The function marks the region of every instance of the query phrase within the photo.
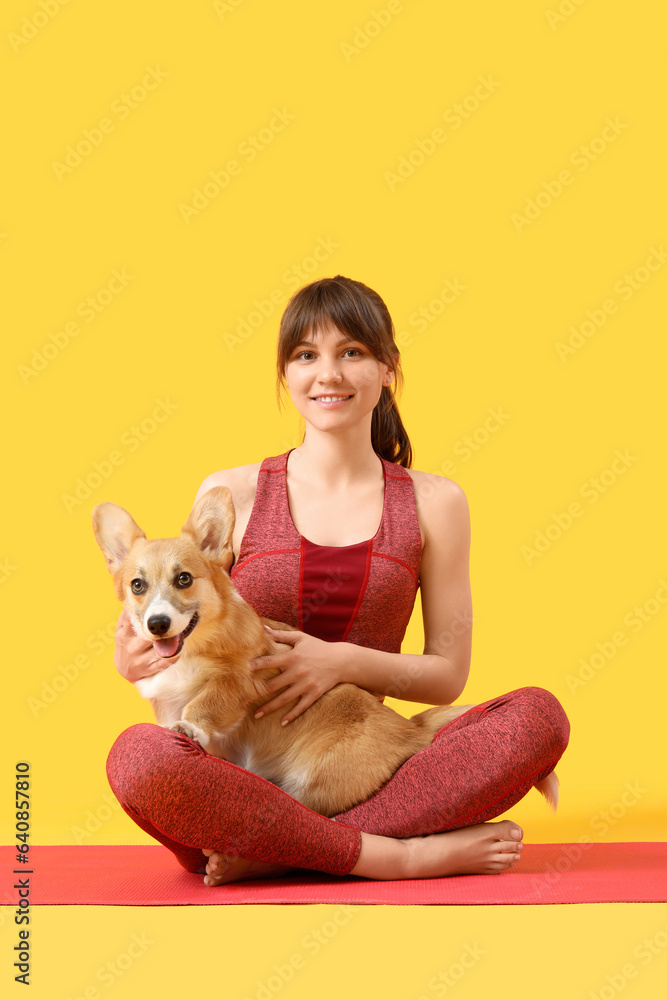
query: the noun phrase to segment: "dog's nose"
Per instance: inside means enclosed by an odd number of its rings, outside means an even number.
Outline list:
[[[166,615],[154,615],[149,618],[147,622],[148,628],[152,634],[162,636],[169,630],[171,623],[170,618]]]

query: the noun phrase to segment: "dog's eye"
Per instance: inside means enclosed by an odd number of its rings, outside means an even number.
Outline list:
[[[144,581],[138,578],[136,578],[131,581],[131,589],[134,594],[139,594],[143,592],[145,586]]]
[[[184,588],[188,587],[192,584],[193,580],[192,575],[186,572],[181,572],[178,576],[176,582],[178,587]]]

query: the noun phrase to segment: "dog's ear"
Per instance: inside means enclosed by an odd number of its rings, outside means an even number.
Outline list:
[[[133,544],[137,539],[145,538],[145,534],[139,527],[128,512],[118,505],[108,502],[104,502],[97,505],[92,511],[93,528],[97,542],[103,553],[110,573],[114,576],[127,556]]]
[[[233,557],[232,538],[235,522],[235,514],[231,491],[225,486],[217,486],[204,493],[195,504],[182,531],[191,535],[206,557],[221,564],[226,569],[230,567]]]

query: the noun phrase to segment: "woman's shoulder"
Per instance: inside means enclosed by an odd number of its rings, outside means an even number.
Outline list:
[[[433,531],[441,530],[445,526],[461,530],[469,523],[468,501],[465,492],[457,481],[444,476],[412,469],[406,469],[413,482],[418,517],[426,538]]]
[[[437,474],[425,472],[409,468],[405,470],[413,481],[416,495],[421,495],[426,501],[432,497],[438,498],[440,502],[455,502],[465,498],[465,493],[462,487],[455,480]]]

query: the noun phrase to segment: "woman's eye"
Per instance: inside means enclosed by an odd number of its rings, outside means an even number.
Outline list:
[[[295,360],[303,359],[307,361],[314,357],[314,353],[309,351],[302,351],[295,356]],[[361,350],[357,348],[350,348],[343,352],[344,356],[351,354],[355,356],[361,355]]]
[[[193,580],[192,575],[186,572],[181,572],[178,576],[176,581],[178,586],[182,588],[188,587],[192,584]]]
[[[136,578],[131,581],[131,588],[133,593],[138,594],[142,593],[144,589],[144,581],[138,578]]]

